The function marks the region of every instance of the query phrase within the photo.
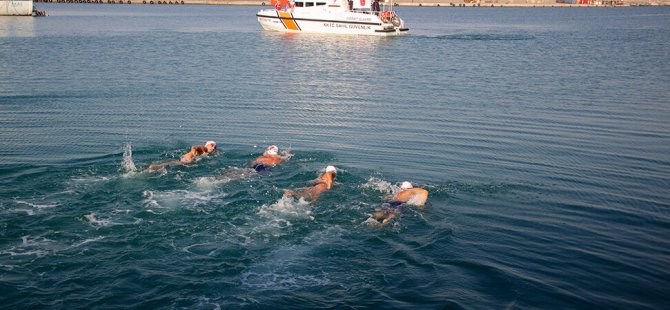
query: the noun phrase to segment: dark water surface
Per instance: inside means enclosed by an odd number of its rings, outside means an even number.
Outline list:
[[[0,17],[0,308],[355,308],[591,308],[660,309],[670,305],[670,8],[582,9],[398,8],[412,32],[399,38],[276,34],[262,31],[254,16],[259,7],[37,4],[52,15],[46,18]],[[401,218],[385,228],[370,227],[368,217],[404,179],[430,190],[429,208],[406,208]],[[267,173],[236,180],[215,178],[247,164],[269,144],[293,148],[294,158]],[[282,198],[283,190],[303,187],[329,164],[340,168],[336,186],[313,205]],[[219,141],[220,152],[193,165],[149,173],[141,171],[151,162],[178,158],[186,149],[209,140]]]

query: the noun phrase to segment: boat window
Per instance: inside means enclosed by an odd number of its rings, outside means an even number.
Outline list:
[[[302,2],[295,2],[295,7],[303,7],[304,5],[304,3]]]
[[[305,7],[309,7],[314,6],[314,3],[312,2],[305,2]]]
[[[316,4],[317,6],[326,5],[326,3],[322,2],[317,2]]]

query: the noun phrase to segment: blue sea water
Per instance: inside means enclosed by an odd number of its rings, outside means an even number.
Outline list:
[[[670,40],[670,8],[536,9],[471,8],[397,8],[411,31],[407,36],[390,38],[271,33],[261,30],[254,15],[260,7],[36,4],[51,15],[45,18],[0,17],[0,307],[5,308],[480,308],[661,309],[670,305]],[[370,225],[370,216],[405,179],[430,192],[428,208],[405,208],[400,218],[381,228]],[[270,144],[292,149],[294,158],[266,173],[236,179],[216,177],[244,168]],[[335,186],[312,205],[281,197],[284,191],[307,186],[329,164],[339,169]],[[193,145],[217,140],[220,151],[192,165],[151,172],[142,171],[152,162],[176,159]]]

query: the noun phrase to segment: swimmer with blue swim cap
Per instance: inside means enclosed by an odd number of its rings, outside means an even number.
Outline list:
[[[259,172],[263,171],[276,166],[282,163],[287,160],[292,156],[289,149],[283,152],[279,156],[279,148],[275,145],[270,145],[263,154],[263,155],[256,158],[251,164],[254,169]]]
[[[215,151],[217,147],[216,141],[207,141],[204,146],[200,145],[192,146],[190,151],[182,156],[181,156],[180,160],[177,160],[160,163],[153,163],[149,165],[148,170],[157,170],[166,167],[171,166],[184,165],[194,163],[197,158],[201,156],[209,154]]]
[[[378,210],[373,214],[373,218],[379,222],[380,226],[383,226],[400,214],[402,205],[407,205],[425,207],[425,203],[428,197],[428,191],[421,188],[414,188],[410,182],[404,181],[400,187],[401,190],[394,195],[390,202],[391,207],[386,207],[380,210]]]

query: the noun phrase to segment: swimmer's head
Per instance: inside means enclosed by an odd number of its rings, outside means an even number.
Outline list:
[[[327,166],[325,171],[327,172],[325,173],[331,172],[335,174],[337,173],[337,171],[335,167],[333,166]]]
[[[277,155],[278,153],[278,147],[276,145],[272,145],[268,147],[265,153],[271,155]]]
[[[403,190],[409,189],[413,188],[412,184],[409,182],[406,181],[402,183],[400,187]]]
[[[215,141],[207,141],[205,145],[206,149],[207,147],[208,152],[211,152],[216,149],[217,145]]]

